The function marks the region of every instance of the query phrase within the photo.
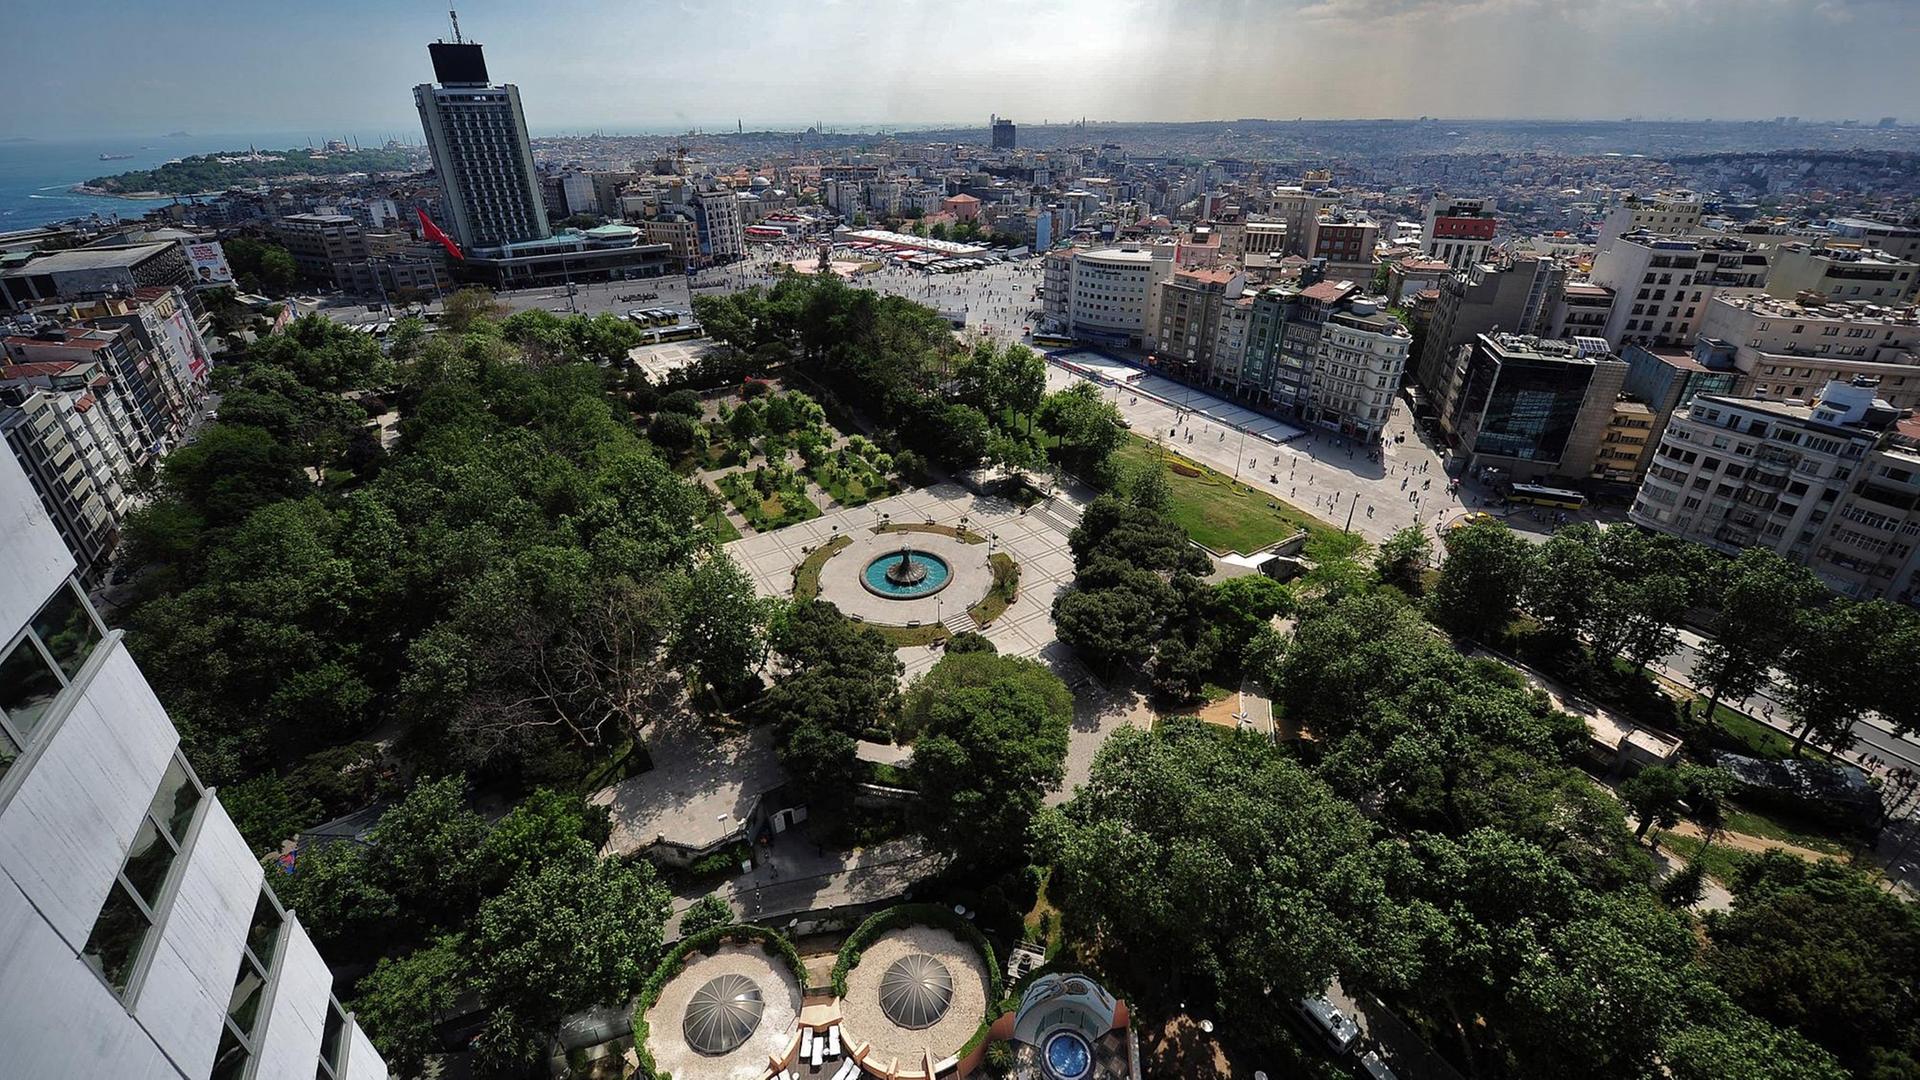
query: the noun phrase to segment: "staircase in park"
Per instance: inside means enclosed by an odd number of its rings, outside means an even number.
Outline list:
[[[962,610],[955,615],[942,619],[942,624],[950,633],[957,635],[978,629],[977,623],[968,611]]]

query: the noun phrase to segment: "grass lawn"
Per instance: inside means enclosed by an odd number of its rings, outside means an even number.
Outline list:
[[[716,543],[723,544],[739,539],[741,534],[724,512],[716,510],[702,521],[702,526],[714,539]]]
[[[918,626],[897,626],[862,622],[861,625],[880,633],[894,648],[923,647],[933,642],[950,638],[952,634],[940,623],[923,624]]]
[[[800,491],[789,488],[776,490],[764,496],[755,488],[750,477],[740,472],[725,474],[718,481],[718,487],[756,530],[768,531],[820,516],[822,511]]]
[[[969,609],[969,613],[979,628],[983,629],[1000,616],[1013,601],[1017,594],[1019,565],[1006,554],[997,552],[990,556],[990,563],[993,573],[993,584],[985,597]]]
[[[1338,532],[1329,525],[1272,496],[1257,491],[1207,467],[1166,451],[1132,434],[1115,453],[1115,463],[1124,470],[1163,456],[1168,466],[1167,474],[1172,496],[1171,517],[1196,541],[1215,551],[1254,552],[1286,538],[1303,529],[1311,533]]]
[[[888,493],[888,483],[867,461],[852,453],[841,451],[831,456],[807,474],[842,507],[860,506]]]
[[[820,594],[819,581],[822,570],[827,560],[840,550],[852,542],[853,537],[842,534],[835,537],[811,553],[796,567],[793,597],[795,601],[804,602],[814,599]]]
[[[1793,756],[1793,739],[1773,728],[1734,710],[1723,704],[1716,707],[1714,715],[1715,725],[1715,742],[1730,750],[1747,756],[1770,759],[1785,759]],[[1811,746],[1802,747],[1800,756],[1807,760],[1825,762],[1829,760],[1827,754]]]
[[[1845,835],[1815,822],[1746,807],[1730,801],[1725,818],[1727,831],[1790,844],[1843,857],[1851,853]]]
[[[1732,881],[1740,865],[1749,856],[1723,844],[1717,843],[1705,850],[1704,869],[1708,876],[1724,884]],[[1700,859],[1704,844],[1699,839],[1657,829],[1653,830],[1662,848],[1688,863]]]
[[[958,539],[969,544],[982,544],[987,542],[985,536],[949,525],[889,523],[876,530],[877,533],[896,532],[923,532],[943,535]]]

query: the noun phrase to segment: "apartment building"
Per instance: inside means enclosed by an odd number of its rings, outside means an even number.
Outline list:
[[[1697,333],[1709,362],[1720,361],[1737,370],[1741,378],[1733,394],[1804,400],[1831,381],[1850,383],[1857,377],[1873,378],[1878,394],[1897,408],[1920,408],[1920,311],[1913,307],[1890,307],[1864,302],[1841,303],[1785,300],[1764,294],[1716,296],[1709,305]]]
[[[1603,340],[1557,341],[1526,335],[1496,333],[1479,335],[1467,353],[1461,392],[1452,404],[1447,425],[1468,457],[1467,469],[1513,481],[1584,480],[1592,476],[1627,373],[1627,365],[1608,350]]]
[[[1883,597],[1910,603],[1914,597],[1915,549],[1920,530],[1920,426],[1878,397],[1868,380],[1826,383],[1809,404],[1703,395],[1674,416],[1658,446],[1629,515],[1633,522],[1732,553],[1754,546],[1764,546],[1809,567],[1831,587],[1853,597]]]
[[[1251,389],[1242,382],[1255,296],[1244,293],[1226,300],[1222,306],[1216,330],[1212,361],[1208,375],[1209,384],[1237,396],[1243,396]]]
[[[1611,317],[1615,299],[1613,289],[1588,282],[1567,282],[1561,289],[1551,308],[1545,336],[1560,340],[1582,337],[1604,337],[1607,324]]]
[[[1438,193],[1427,205],[1421,239],[1421,250],[1427,256],[1444,262],[1453,270],[1461,270],[1485,260],[1496,234],[1497,224],[1487,200],[1480,198],[1451,197]]]
[[[1655,417],[1652,409],[1643,403],[1623,397],[1615,401],[1595,457],[1593,479],[1622,483],[1634,483],[1648,456]]]
[[[352,217],[342,214],[302,213],[284,217],[275,225],[274,232],[280,243],[286,248],[303,276],[338,284],[340,275],[335,266],[356,262],[364,263],[370,256],[361,225]]]
[[[0,632],[4,634],[0,686],[0,913],[7,978],[0,979],[0,1074],[9,1077],[142,1077],[169,1080],[385,1080],[386,1063],[331,992],[332,976],[299,921],[275,896],[262,868],[215,795],[202,785],[181,753],[178,734],[121,640],[99,620],[75,579],[75,563],[17,464],[0,454]]]
[[[1662,237],[1642,230],[1622,236],[1598,253],[1589,277],[1592,283],[1611,288],[1616,295],[1604,338],[1617,349],[1633,344],[1686,347],[1691,343],[1714,287],[1700,277],[1701,249],[1697,241]]]
[[[176,443],[188,427],[189,415],[182,406],[186,392],[172,383],[172,368],[152,361],[134,334],[124,327],[42,327],[30,335],[13,335],[0,340],[0,349],[10,367],[85,364],[94,365],[109,381],[104,392],[113,396],[131,420],[138,442],[129,452],[137,468]]]
[[[1295,186],[1275,188],[1268,209],[1269,217],[1283,225],[1286,239],[1285,254],[1306,256],[1316,220],[1324,213],[1337,207],[1341,200],[1341,193],[1333,189],[1311,190]]]
[[[1250,220],[1244,223],[1241,239],[1241,257],[1260,255],[1287,254],[1289,231],[1286,222],[1259,220]]]
[[[1708,347],[1700,343],[1693,352],[1629,345],[1621,352],[1621,359],[1629,366],[1623,389],[1627,396],[1645,404],[1651,411],[1652,423],[1645,438],[1650,453],[1639,460],[1638,469],[1643,472],[1651,458],[1651,448],[1657,447],[1672,416],[1701,395],[1735,395],[1740,376],[1728,358],[1716,358]],[[1715,361],[1715,367],[1708,367],[1701,357]]]
[[[1816,244],[1793,242],[1774,247],[1765,291],[1775,297],[1793,299],[1806,292],[1833,301],[1860,300],[1883,304],[1910,304],[1920,283],[1920,264],[1871,248],[1849,243],[1831,242]]]
[[[1414,377],[1424,404],[1438,416],[1444,426],[1452,412],[1451,403],[1458,394],[1468,348],[1479,335],[1495,331],[1544,336],[1554,307],[1567,285],[1568,266],[1560,260],[1531,254],[1516,254],[1492,263],[1481,263],[1443,279]]]
[[[441,189],[448,231],[463,249],[495,249],[518,242],[550,238],[546,200],[532,156],[528,130],[518,88],[510,84],[490,84],[481,44],[435,41],[428,46],[437,84],[420,84],[413,89],[414,99]]]
[[[139,445],[131,423],[107,388],[107,377],[90,364],[46,365],[0,368],[0,435],[38,496],[41,507],[74,558],[82,581],[92,585],[103,578],[119,538],[121,524],[132,506],[130,446]]]
[[[1744,237],[1730,236],[1697,237],[1701,247],[1701,257],[1696,279],[1720,289],[1760,289],[1765,287],[1770,273],[1769,250]]]
[[[1376,299],[1356,298],[1329,314],[1321,330],[1319,354],[1311,372],[1311,400],[1302,418],[1363,442],[1378,441],[1392,412],[1393,399],[1403,377],[1412,335],[1397,319],[1383,313]]]
[[[1326,260],[1325,277],[1329,280],[1347,279],[1364,286],[1372,280],[1375,270],[1375,251],[1380,225],[1367,215],[1356,211],[1332,211],[1318,216],[1308,223],[1309,234],[1305,239],[1303,254],[1310,259]]]
[[[1147,340],[1147,347],[1154,350],[1159,365],[1186,381],[1212,382],[1219,326],[1226,306],[1244,291],[1245,275],[1235,269],[1222,268],[1176,269],[1170,279],[1157,284],[1156,321]]]
[[[1703,208],[1699,195],[1688,191],[1659,192],[1647,197],[1630,195],[1608,213],[1600,230],[1597,247],[1603,253],[1618,238],[1632,233],[1643,232],[1658,236],[1689,236],[1699,231]]]

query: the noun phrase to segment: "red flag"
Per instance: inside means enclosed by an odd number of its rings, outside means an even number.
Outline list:
[[[437,242],[444,246],[452,258],[464,260],[464,254],[454,240],[448,236],[429,219],[423,208],[416,208],[426,238]]]

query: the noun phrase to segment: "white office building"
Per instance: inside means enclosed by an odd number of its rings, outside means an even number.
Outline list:
[[[214,794],[202,786],[184,759],[176,730],[120,639],[100,622],[75,581],[75,563],[11,455],[0,455],[0,726],[0,1077],[171,1080],[385,1080],[386,1063],[332,994],[332,976],[294,913],[279,905],[257,860]]]
[[[1152,333],[1150,329],[1158,324],[1159,285],[1171,279],[1174,270],[1171,248],[1161,253],[1143,245],[1068,253],[1070,272],[1068,295],[1062,298],[1067,333],[1091,341],[1141,348]]]

